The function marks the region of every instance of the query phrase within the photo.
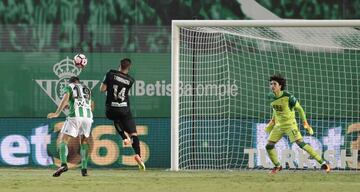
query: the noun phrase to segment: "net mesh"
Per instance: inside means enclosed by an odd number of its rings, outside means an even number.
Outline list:
[[[265,149],[268,135],[262,130],[271,117],[271,108],[267,98],[269,91],[269,76],[279,73],[287,78],[287,90],[298,98],[306,113],[309,122],[315,132],[314,136],[309,136],[298,119],[300,129],[305,141],[311,145],[328,160],[334,169],[357,169],[358,159],[357,149],[360,145],[360,140],[357,135],[360,130],[359,121],[359,89],[358,76],[360,69],[359,58],[360,34],[357,28],[347,27],[180,27],[179,83],[179,169],[225,169],[268,168],[273,166],[267,156]],[[295,144],[291,144],[285,136],[276,146],[280,160],[284,167],[293,168],[318,168],[316,161],[312,160]]]

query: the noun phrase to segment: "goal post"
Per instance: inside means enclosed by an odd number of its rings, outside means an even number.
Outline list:
[[[316,133],[311,137],[305,132],[298,118],[298,125],[306,143],[310,144],[331,164],[332,168],[340,170],[357,170],[360,166],[358,151],[360,147],[360,86],[358,82],[360,70],[360,20],[173,20],[172,25],[172,53],[171,62],[172,66],[171,125],[171,170],[213,170],[270,168],[272,165],[267,156],[265,146],[268,136],[263,130],[266,123],[271,117],[271,108],[266,96],[270,92],[268,80],[271,75],[281,73],[287,80],[287,90],[298,98],[306,113],[308,120]],[[308,169],[319,168],[318,163],[311,159],[296,145],[283,138],[276,145],[280,162],[287,168]]]
[[[180,36],[179,32],[180,32],[179,26],[176,26],[175,22],[173,22],[172,25],[172,54],[171,58],[172,64],[171,68],[172,72],[171,78],[172,82],[171,105],[171,170],[178,170],[179,168],[179,90],[179,45],[180,41],[179,40]]]

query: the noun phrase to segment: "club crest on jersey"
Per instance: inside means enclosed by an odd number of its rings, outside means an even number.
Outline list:
[[[50,97],[53,102],[57,105],[59,104],[64,93],[64,88],[68,85],[68,81],[71,76],[79,76],[82,70],[78,68],[73,64],[72,60],[67,57],[66,58],[57,63],[56,62],[53,66],[53,71],[58,78],[58,79],[49,80],[49,79],[45,80],[43,79],[39,80],[35,80],[36,82],[46,94]],[[100,80],[81,80],[81,82],[92,90],[97,84]],[[64,113],[67,114],[67,111]]]

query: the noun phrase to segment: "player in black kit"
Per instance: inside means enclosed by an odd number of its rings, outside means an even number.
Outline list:
[[[139,166],[140,170],[145,170],[145,166],[141,158],[140,149],[140,143],[137,134],[136,125],[131,113],[128,93],[133,84],[135,80],[128,74],[131,66],[131,60],[127,58],[123,58],[120,63],[119,70],[111,70],[107,72],[102,83],[100,87],[100,92],[107,92],[106,97],[106,105],[105,103],[106,111],[106,117],[113,121],[115,128],[122,138],[125,145],[131,143],[134,150],[136,154],[135,159]],[[127,135],[127,134],[131,137],[131,142]]]

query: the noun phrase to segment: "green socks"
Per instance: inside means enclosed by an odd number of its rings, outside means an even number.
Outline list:
[[[83,169],[87,169],[88,160],[88,156],[89,146],[88,144],[81,144],[80,148],[81,162],[81,168]],[[59,149],[60,159],[62,164],[67,164],[67,157],[68,149],[67,144],[63,142],[64,143],[60,143]]]
[[[89,145],[87,144],[81,144],[80,148],[81,162],[81,169],[87,169],[88,159],[88,155]]]
[[[60,143],[59,149],[60,159],[62,164],[67,164],[67,158],[68,148],[66,143],[62,142],[63,143]]]

